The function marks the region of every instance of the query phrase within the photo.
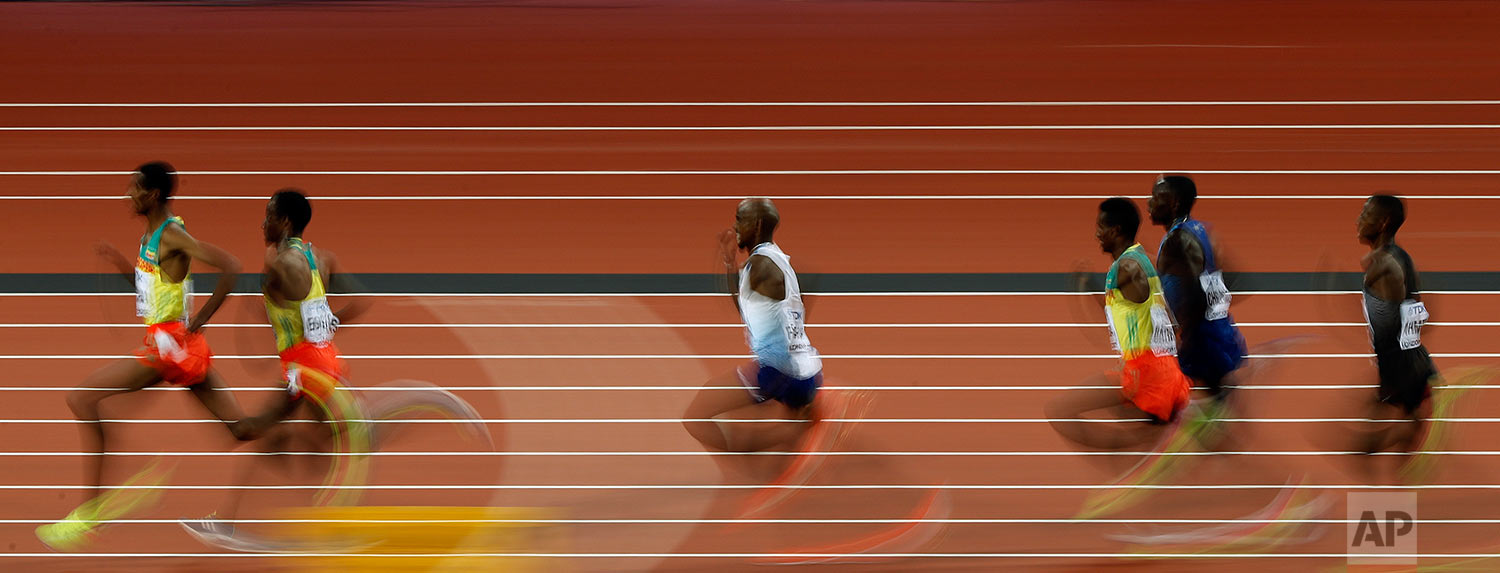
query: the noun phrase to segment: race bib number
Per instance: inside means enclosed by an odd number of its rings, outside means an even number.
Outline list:
[[[1207,308],[1205,314],[1205,320],[1218,320],[1227,318],[1231,299],[1231,295],[1224,282],[1222,272],[1216,271],[1201,274],[1199,279],[1207,300]]]
[[[300,306],[303,323],[303,338],[305,342],[316,344],[326,343],[331,341],[338,325],[337,317],[332,313],[325,297],[303,301]]]
[[[787,309],[785,313],[784,321],[785,325],[785,333],[789,341],[796,342],[805,338],[805,334],[802,313],[795,310]]]
[[[803,320],[803,313],[797,310],[787,309],[784,316],[785,324],[784,330],[788,343],[788,347],[789,351],[796,352],[807,349],[809,345],[806,336]]]
[[[1421,345],[1420,336],[1420,330],[1430,316],[1421,301],[1409,301],[1402,302],[1400,307],[1401,323],[1401,328],[1398,341],[1401,349],[1406,350],[1415,349]]]
[[[1175,334],[1172,322],[1165,308],[1159,305],[1153,305],[1150,310],[1150,315],[1152,323],[1151,346],[1153,352],[1159,356],[1168,356],[1175,355],[1177,350],[1175,340]]]
[[[151,302],[150,295],[153,285],[153,276],[149,273],[139,268],[135,268],[135,275],[136,303],[136,316],[141,317],[147,316],[151,310]]]
[[[194,308],[193,303],[194,292],[191,278],[187,278],[183,283],[183,306],[182,317],[185,322],[192,316]]]
[[[1120,352],[1121,350],[1115,324],[1113,318],[1113,313],[1106,309],[1106,319],[1109,332],[1110,341],[1112,349],[1116,352]]]
[[[296,368],[289,368],[286,373],[287,390],[291,398],[295,398],[300,396],[302,391],[300,380],[300,370]]]
[[[179,346],[171,335],[165,332],[157,331],[154,336],[154,340],[159,356],[166,358],[172,362],[182,362],[188,358],[187,352]]]

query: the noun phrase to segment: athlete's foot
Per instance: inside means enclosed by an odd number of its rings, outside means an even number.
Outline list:
[[[191,534],[201,540],[208,541],[234,537],[235,527],[233,523],[219,518],[216,513],[194,520],[181,520],[180,524]]]
[[[777,552],[774,557],[760,557],[753,560],[756,564],[783,565],[850,563],[879,563],[900,559],[902,555],[916,554],[935,543],[947,527],[943,522],[952,514],[952,503],[948,493],[939,486],[935,488],[919,502],[915,510],[909,515],[908,520],[867,536],[823,547],[803,547]]]
[[[1377,454],[1379,450],[1368,446],[1362,446],[1349,456],[1351,469],[1358,479],[1368,484],[1377,484],[1381,479]]]
[[[1206,527],[1195,525],[1183,527],[1158,527],[1145,532],[1107,535],[1112,539],[1126,542],[1136,546],[1131,548],[1132,553],[1204,554],[1229,552],[1244,553],[1263,551],[1279,546],[1312,542],[1323,536],[1327,528],[1326,524],[1316,523],[1326,517],[1334,499],[1325,492],[1314,495],[1290,484],[1269,504],[1261,510],[1230,523]]]
[[[156,501],[160,495],[158,487],[164,483],[171,469],[163,469],[159,460],[155,460],[144,469],[127,480],[122,488],[113,489],[91,499],[76,508],[62,521],[37,527],[34,534],[52,550],[68,552],[77,551],[85,547],[95,539],[104,525],[140,509]]]
[[[1176,454],[1186,451],[1196,438],[1187,424],[1199,417],[1196,406],[1191,404],[1171,420],[1147,455],[1113,481],[1107,489],[1091,492],[1086,498],[1083,506],[1075,517],[1083,519],[1093,519],[1103,517],[1133,506],[1151,494],[1150,490],[1142,489],[1137,486],[1160,484],[1178,472],[1188,463],[1188,458]]]
[[[769,483],[767,488],[752,495],[741,508],[741,517],[747,518],[762,514],[779,505],[796,493],[799,486],[807,484],[826,460],[826,453],[837,450],[847,440],[858,420],[862,418],[872,405],[872,397],[868,392],[852,391],[823,391],[812,406],[812,418],[810,426],[799,441],[791,462],[783,472]]]
[[[830,446],[835,447],[845,442],[857,423],[864,418],[873,404],[873,397],[870,392],[841,390],[842,391],[825,391],[814,403],[811,408],[812,421],[814,425],[824,425],[832,429],[832,435],[824,439],[831,439]]]
[[[1197,443],[1207,451],[1216,452],[1224,451],[1229,438],[1227,424],[1224,420],[1232,415],[1231,405],[1222,394],[1195,402],[1187,411],[1192,415],[1184,420],[1185,428]]]
[[[75,512],[62,521],[41,526],[35,529],[36,537],[52,550],[62,552],[77,552],[87,547],[97,538],[98,534],[97,522],[78,519]]]
[[[1428,482],[1436,470],[1436,457],[1432,452],[1440,451],[1445,447],[1446,441],[1442,428],[1434,426],[1428,429],[1428,435],[1421,438],[1415,434],[1402,442],[1401,449],[1407,456],[1397,464],[1396,476],[1399,483],[1406,485],[1420,485]]]
[[[73,510],[61,521],[40,526],[35,531],[37,538],[54,551],[67,552],[75,552],[84,548],[97,538],[100,527],[100,509],[105,505],[107,496],[115,492],[108,492],[103,495],[91,498]]]

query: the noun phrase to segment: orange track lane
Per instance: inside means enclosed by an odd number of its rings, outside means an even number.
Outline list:
[[[649,6],[413,5],[256,7],[9,5],[0,10],[0,68],[9,102],[524,101],[892,101],[1429,99],[1493,97],[1499,48],[1482,24],[1498,15],[1494,7],[1452,1],[1417,4],[1098,4],[668,2]],[[1412,170],[1493,168],[1492,130],[442,133],[404,132],[0,132],[0,171],[119,171],[160,156],[189,171],[803,169]],[[310,237],[360,273],[698,273],[713,270],[713,234],[730,223],[730,200],[320,201]],[[713,108],[0,109],[1,126],[498,125],[1495,124],[1497,106],[1297,106],[1293,107]],[[1073,199],[939,200],[785,200],[783,241],[803,273],[1062,272],[1106,267],[1092,240],[1092,201]],[[490,423],[504,452],[698,452],[675,422],[626,423],[602,419],[679,417],[695,386],[735,365],[736,359],[465,359],[352,359],[358,385],[412,377],[453,386],[488,419],[563,419],[568,423]],[[262,196],[279,186],[301,185],[317,196],[424,195],[1143,195],[1150,174],[1057,175],[184,176],[183,196]],[[810,297],[810,332],[824,354],[1108,354],[1102,328],[885,328],[819,326],[855,323],[1099,323],[1098,313],[1074,296]],[[1105,484],[1133,459],[1039,454],[1027,457],[846,456],[831,460],[813,484],[1031,485],[1039,490],[954,490],[953,518],[1069,518],[1089,492],[1046,486]],[[1041,419],[1043,403],[1075,389],[881,389],[870,417],[1020,419],[1016,422],[872,422],[858,426],[850,451],[1072,452]],[[11,224],[0,230],[1,273],[95,273],[90,244],[103,237],[122,245],[140,232],[118,200],[6,200],[6,196],[120,194],[122,176],[0,176]],[[338,338],[346,354],[742,354],[738,328],[541,329],[349,327]],[[755,477],[721,474],[709,456],[379,457],[372,483],[494,486],[755,484]],[[1358,200],[1204,199],[1196,213],[1216,224],[1240,271],[1275,272],[1356,271],[1360,249],[1351,236]],[[368,322],[418,324],[494,323],[665,324],[727,323],[736,317],[720,297],[380,297]],[[731,518],[748,490],[436,489],[370,492],[369,503],[552,506],[577,519]],[[881,526],[846,524],[723,525],[677,523],[567,525],[573,552],[671,553],[768,552],[873,534]],[[1110,359],[828,359],[829,386],[1076,386],[1110,366]],[[1283,358],[1243,393],[1246,418],[1354,417],[1367,390],[1293,388],[1371,383],[1364,358]],[[1497,204],[1494,200],[1413,199],[1404,242],[1427,271],[1487,271]],[[1205,195],[1362,195],[1385,187],[1414,195],[1493,195],[1494,175],[1218,175],[1199,177]],[[1121,524],[953,524],[922,552],[1119,553]],[[1343,559],[1137,561],[1075,557],[996,560],[935,558],[833,567],[840,570],[1044,569],[1239,570],[1337,567]],[[242,458],[172,456],[230,448],[212,424],[113,424],[122,451],[167,452],[178,485],[227,485]],[[1291,474],[1328,487],[1364,483],[1344,458],[1252,455],[1202,460],[1174,484],[1283,484]],[[0,457],[0,519],[56,519],[78,501],[76,490],[19,490],[5,486],[79,483],[78,457]],[[68,420],[62,394],[103,360],[6,358],[9,391],[0,420]],[[6,354],[124,354],[140,342],[137,328],[0,328]],[[0,297],[4,323],[131,324],[128,297]],[[186,199],[177,205],[196,235],[258,261],[259,201]],[[904,517],[922,491],[830,489],[805,493],[774,518]],[[276,570],[286,563],[255,558],[18,558],[0,554],[9,570]],[[1158,493],[1126,518],[1234,518],[1254,512],[1274,496],[1271,490],[1187,490]],[[1258,295],[1236,299],[1239,322],[1360,322],[1357,299],[1346,295]],[[1328,449],[1329,422],[1240,422],[1243,452]],[[95,551],[204,552],[173,524],[137,524],[110,529]],[[17,422],[0,431],[0,454],[78,451],[74,424]],[[143,421],[204,418],[182,393],[145,392],[108,403],[105,416]],[[1500,505],[1487,489],[1423,491],[1422,518],[1495,518]],[[1294,334],[1324,335],[1293,352],[1365,352],[1362,327],[1248,327],[1251,344]],[[573,559],[571,570],[752,570],[746,559],[620,559]],[[1492,552],[1496,525],[1423,525],[1423,552]],[[1500,298],[1459,294],[1428,297],[1434,321],[1500,321]],[[1435,352],[1493,353],[1494,326],[1434,326],[1424,334]],[[222,504],[224,490],[177,490],[143,519],[200,515]],[[221,358],[217,366],[235,389],[267,388],[278,374],[274,361]],[[218,328],[209,335],[221,356],[270,354],[265,328]],[[417,425],[388,451],[475,450],[442,425]],[[1446,458],[1436,484],[1492,484],[1496,456]],[[0,523],[0,536],[11,553],[43,552],[28,524]],[[1462,423],[1452,449],[1492,449],[1493,422]],[[233,297],[215,322],[258,323],[262,312],[255,297]],[[1500,392],[1473,390],[1459,414],[1491,416]],[[306,503],[306,492],[253,492],[258,508]],[[1287,552],[1343,553],[1340,524],[1323,538]],[[1495,358],[1441,358],[1440,368],[1499,363]],[[317,481],[306,472],[266,478],[293,485]],[[248,407],[274,393],[235,391]]]
[[[318,226],[309,231],[309,240],[337,251],[348,268],[361,272],[605,273],[709,273],[715,271],[716,234],[731,225],[734,201],[540,201],[490,202],[456,201],[349,201],[318,203]],[[847,273],[944,272],[1103,272],[1109,262],[1092,239],[1092,219],[1088,214],[1097,200],[826,200],[790,201],[781,207],[788,226],[780,240],[805,272]],[[1204,201],[1201,216],[1215,223],[1239,268],[1269,271],[1356,271],[1361,250],[1352,227],[1360,205],[1358,200],[1222,200]],[[20,201],[7,205],[18,220],[44,222],[59,208],[69,209],[77,225],[11,226],[0,234],[8,244],[43,240],[57,251],[19,251],[2,263],[7,272],[86,272],[103,270],[93,259],[92,246],[102,235],[122,246],[139,231],[122,201],[101,200],[88,202]],[[1450,229],[1483,229],[1500,203],[1435,200],[1415,202],[1407,246],[1429,270],[1484,271],[1488,262],[1464,249],[1475,241],[1493,239],[1488,231],[1456,232]],[[263,211],[260,201],[184,201],[178,209],[196,237],[224,246],[244,260],[259,261],[263,251],[258,234]],[[1264,236],[1256,231],[1272,218],[1296,232]],[[412,234],[391,233],[406,220],[421,221],[422,231]],[[1149,191],[1149,175],[1116,193]],[[1161,229],[1142,229],[1140,241],[1154,246]],[[640,249],[600,247],[622,239],[641,245]],[[905,193],[945,193],[945,189],[921,185]]]

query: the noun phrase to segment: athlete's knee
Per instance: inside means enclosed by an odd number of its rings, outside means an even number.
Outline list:
[[[1080,412],[1071,411],[1077,409],[1070,399],[1066,396],[1060,396],[1044,403],[1043,410],[1046,417],[1052,420],[1072,417]]]
[[[70,409],[77,419],[92,419],[97,418],[97,407],[99,400],[98,393],[84,389],[78,389],[69,392],[66,398],[66,401]]]
[[[239,441],[252,441],[258,438],[261,432],[259,426],[253,418],[248,418],[225,423],[232,436]]]
[[[683,419],[681,423],[685,430],[696,439],[701,442],[704,440],[700,437],[704,431],[704,426],[713,424],[710,422],[705,422],[692,419]]]
[[[719,450],[726,450],[728,446],[727,438],[717,422],[711,421],[705,421],[683,420],[683,426],[690,435],[703,446]]]

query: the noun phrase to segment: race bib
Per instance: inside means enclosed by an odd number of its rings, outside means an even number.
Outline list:
[[[325,297],[303,301],[300,306],[303,324],[303,338],[306,343],[320,344],[330,342],[338,325],[338,319],[332,312]]]
[[[139,268],[135,268],[135,275],[136,303],[136,316],[141,317],[147,316],[151,310],[151,302],[150,295],[153,285],[153,275]]]
[[[194,294],[193,285],[190,277],[184,280],[183,285],[183,303],[182,320],[187,322],[192,315],[194,308],[192,303]]]
[[[1113,313],[1106,309],[1106,319],[1109,332],[1111,347],[1116,352],[1121,352],[1116,327],[1113,318]]]
[[[1209,273],[1204,273],[1199,276],[1200,283],[1207,299],[1207,309],[1205,313],[1205,320],[1218,320],[1227,318],[1231,299],[1231,295],[1224,282],[1222,272],[1216,271]]]
[[[154,336],[154,341],[159,355],[168,359],[172,362],[182,362],[188,358],[187,352],[179,346],[171,335],[165,332],[157,331]]]
[[[292,398],[300,397],[302,390],[300,383],[300,370],[296,368],[289,368],[286,372],[287,391]]]
[[[1424,304],[1419,301],[1407,300],[1400,305],[1401,327],[1398,341],[1401,349],[1406,350],[1415,349],[1421,345],[1420,336],[1420,331],[1429,316]]]
[[[1150,315],[1152,323],[1151,348],[1154,353],[1159,356],[1171,356],[1176,354],[1175,334],[1172,322],[1165,308],[1160,305],[1153,305],[1150,310]]]
[[[788,344],[788,351],[793,352],[799,352],[807,350],[810,346],[805,332],[804,319],[804,311],[787,307],[784,311],[784,331]]]

